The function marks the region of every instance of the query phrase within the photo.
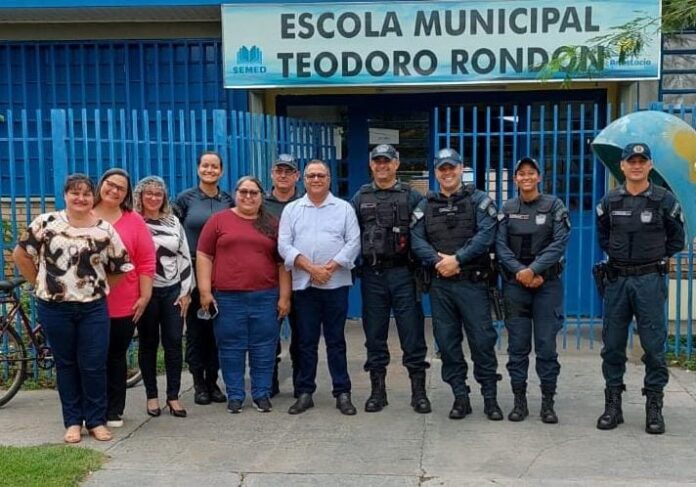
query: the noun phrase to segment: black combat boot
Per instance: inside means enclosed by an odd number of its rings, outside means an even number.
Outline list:
[[[209,372],[206,377],[206,380],[208,392],[211,402],[220,403],[226,403],[227,399],[225,395],[217,384],[217,372],[213,373]]]
[[[558,423],[558,418],[555,412],[554,407],[554,403],[555,387],[541,386],[542,398],[540,414],[541,419],[543,423],[552,424]]]
[[[378,412],[388,405],[385,380],[386,376],[386,370],[370,370],[371,394],[365,404],[365,412]]]
[[[665,424],[662,412],[664,393],[660,392],[643,389],[643,393],[646,397],[646,422],[645,431],[650,434],[663,434],[665,431]]]
[[[423,414],[431,413],[431,404],[426,393],[426,374],[424,370],[421,371],[415,371],[410,374],[411,386],[412,393],[411,398],[411,405],[415,412]]]
[[[484,412],[489,420],[495,421],[499,421],[503,419],[503,415],[502,411],[497,402],[496,395],[491,397],[484,397]]]
[[[469,395],[470,390],[468,386],[466,386],[465,393],[456,396],[453,405],[449,414],[449,419],[462,419],[472,412]]]
[[[508,421],[518,422],[523,421],[529,414],[526,393],[526,384],[519,385],[515,384],[512,388],[514,396],[514,403],[512,411],[508,414]]]
[[[194,384],[194,403],[201,405],[209,405],[211,401],[207,386],[205,383],[203,371],[192,371],[192,373]]]
[[[624,422],[623,418],[621,402],[621,394],[625,389],[625,385],[620,386],[608,387],[605,390],[605,411],[598,419],[597,424],[597,428],[601,430],[608,430],[613,429]]]

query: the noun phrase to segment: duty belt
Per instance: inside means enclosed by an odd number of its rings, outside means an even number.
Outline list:
[[[462,281],[466,280],[474,282],[479,282],[486,281],[488,277],[488,269],[463,269],[457,274],[453,276],[449,277],[444,277],[439,274],[436,275],[436,278],[445,281]]]
[[[607,269],[607,274],[610,279],[614,279],[618,277],[640,276],[653,273],[665,274],[667,270],[667,266],[665,260],[656,262],[633,266],[629,265],[618,265],[609,263]]]

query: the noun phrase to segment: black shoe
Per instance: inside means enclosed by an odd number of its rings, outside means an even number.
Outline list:
[[[503,414],[501,409],[499,406],[495,397],[489,398],[484,398],[484,412],[488,419],[492,421],[498,421],[503,420]]]
[[[202,405],[207,405],[211,404],[211,398],[206,388],[195,388],[194,399],[195,404]]]
[[[597,428],[601,430],[610,430],[615,428],[624,422],[622,411],[622,404],[621,395],[626,386],[620,386],[618,387],[607,387],[605,390],[605,412],[597,419]]]
[[[388,405],[385,381],[386,371],[370,371],[371,393],[365,404],[365,412],[378,412]]]
[[[558,418],[554,409],[554,403],[553,394],[542,394],[542,400],[540,412],[541,422],[548,424],[554,424],[558,423]]]
[[[236,414],[241,413],[243,408],[243,404],[242,401],[233,399],[234,400],[229,400],[227,405],[227,409],[229,413]]]
[[[431,404],[426,393],[426,375],[424,370],[422,371],[418,371],[410,373],[411,387],[411,406],[416,413],[425,414],[432,412]]]
[[[314,407],[313,399],[311,394],[307,393],[300,393],[296,401],[288,410],[288,414],[294,415],[303,413],[309,409]]]
[[[208,387],[209,395],[211,401],[215,403],[223,403],[227,402],[227,399],[220,389],[217,384],[213,384]]]
[[[464,396],[456,396],[453,405],[449,414],[449,419],[464,419],[467,415],[472,413],[472,410],[468,394]]]
[[[339,409],[342,414],[351,416],[356,414],[358,412],[351,401],[351,395],[348,391],[340,394],[336,397],[336,408]]]
[[[650,391],[643,389],[643,393],[646,397],[646,418],[645,431],[650,434],[661,434],[665,433],[665,425],[664,418],[662,414],[663,400],[664,395],[663,392]]]
[[[161,409],[159,406],[153,409],[150,409],[150,408],[146,406],[146,411],[148,415],[148,416],[155,417],[159,417],[161,414]]]
[[[257,411],[264,413],[271,412],[272,410],[272,405],[270,400],[266,397],[255,400],[253,402],[256,407]]]
[[[513,387],[514,401],[513,410],[508,414],[508,420],[514,422],[519,422],[524,420],[529,414],[527,401],[526,394],[526,387]]]
[[[186,409],[176,409],[172,407],[170,400],[167,400],[167,407],[168,405],[170,415],[176,417],[180,418],[184,418],[187,417],[187,413]]]

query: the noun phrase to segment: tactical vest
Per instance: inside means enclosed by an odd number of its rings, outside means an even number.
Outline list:
[[[361,243],[362,255],[365,262],[372,265],[391,261],[402,260],[406,264],[409,251],[409,227],[411,215],[409,200],[411,188],[398,182],[394,187],[388,190],[378,190],[371,184],[365,185],[361,188],[358,208],[361,225]]]
[[[618,191],[612,191],[607,198],[610,221],[610,234],[608,254],[611,260],[626,264],[639,264],[658,261],[666,256],[666,237],[663,212],[660,207],[666,193],[665,189],[654,185],[649,195],[645,197],[633,198]],[[632,207],[627,202],[637,202],[636,206]]]
[[[507,227],[508,233],[508,245],[518,261],[525,265],[531,264],[539,253],[553,241],[553,217],[551,213],[556,197],[542,194],[537,202],[532,205],[523,205],[520,198],[515,198],[507,201],[503,206],[502,210],[508,219]]]
[[[428,192],[425,216],[425,224],[427,239],[436,251],[450,255],[455,254],[457,250],[466,245],[476,233],[476,208],[472,199],[475,189],[474,185],[465,185],[460,191],[448,198],[438,193]],[[486,267],[489,259],[488,253],[472,262],[466,267]]]

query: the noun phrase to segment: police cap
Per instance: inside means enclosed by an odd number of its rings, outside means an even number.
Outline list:
[[[624,147],[622,153],[621,160],[627,160],[635,155],[640,156],[648,160],[652,160],[650,149],[648,145],[644,143],[630,143]]]
[[[394,159],[398,159],[399,155],[395,148],[391,145],[387,144],[380,144],[373,148],[370,154],[370,160],[376,159],[380,157],[386,158],[391,160]]]
[[[540,167],[538,163],[534,158],[528,157],[522,157],[515,165],[514,170],[514,174],[517,174],[522,166],[526,164],[534,167],[539,175],[541,172]]]
[[[437,152],[435,156],[434,163],[435,169],[445,164],[449,164],[454,166],[463,164],[461,157],[456,150],[449,148],[443,148]]]

